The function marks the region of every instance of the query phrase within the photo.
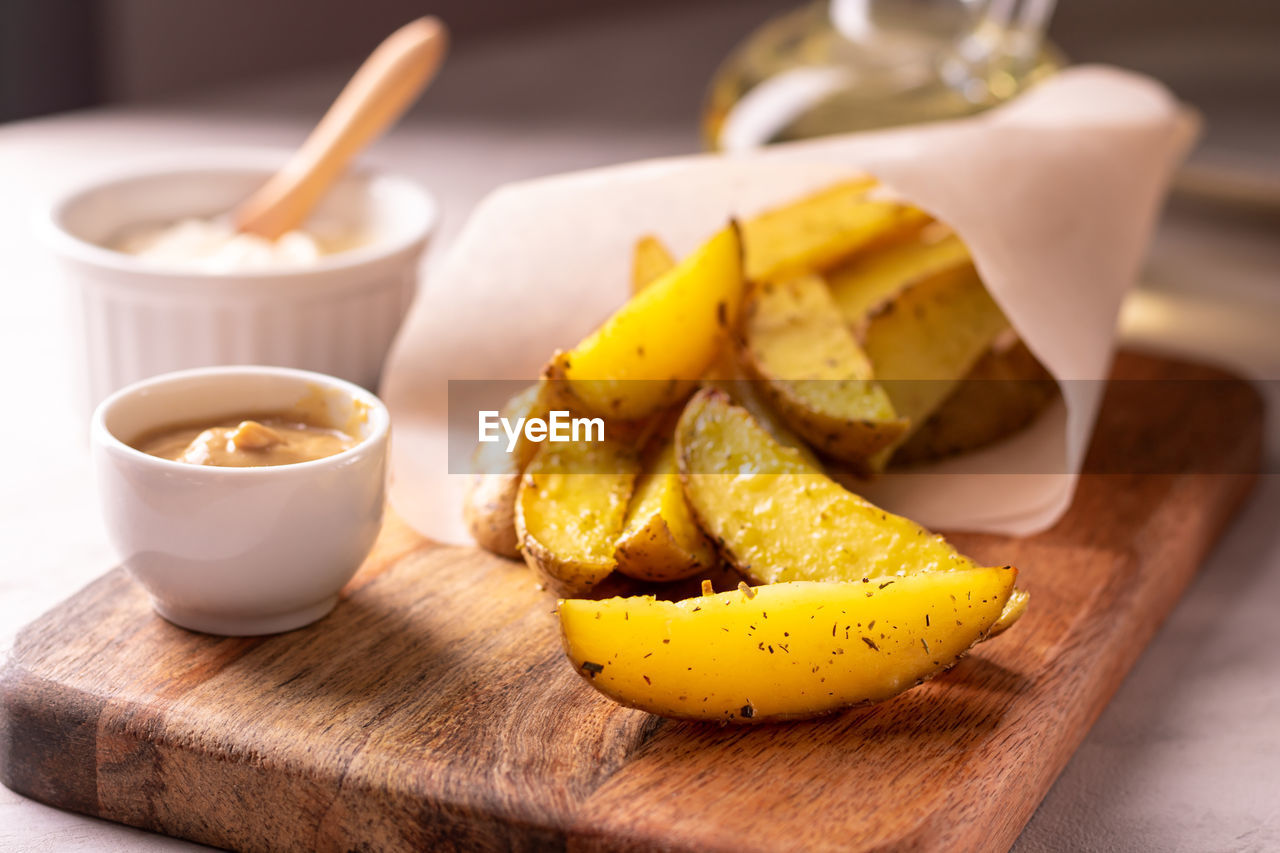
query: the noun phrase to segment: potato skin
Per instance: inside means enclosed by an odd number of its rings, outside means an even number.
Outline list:
[[[685,579],[715,566],[717,562],[714,551],[709,544],[692,550],[679,540],[665,519],[655,516],[642,528],[618,543],[616,552],[617,568],[619,572],[635,579],[652,582],[667,582]]]
[[[674,444],[671,438],[665,436],[656,448],[651,451],[644,471],[638,480],[622,533],[617,541],[615,555],[619,572],[639,580],[661,582],[680,580],[715,567],[719,563],[714,549],[694,520],[687,504],[675,465]],[[669,423],[665,432],[672,432]]]
[[[601,570],[580,560],[562,557],[535,538],[523,536],[520,543],[520,551],[529,567],[534,571],[549,590],[556,595],[584,595],[589,593],[607,577],[613,567]]]
[[[514,506],[521,475],[538,447],[522,435],[510,453],[502,443],[479,444],[473,459],[473,471],[463,501],[463,520],[478,546],[495,554],[516,559],[520,557],[514,523]],[[540,381],[516,394],[503,408],[503,416],[513,421],[522,417],[545,417],[550,399],[550,390],[546,383]]]
[[[560,594],[585,594],[597,586],[616,569],[615,545],[639,470],[639,462],[628,446],[609,440],[599,442],[573,442],[541,445],[521,479],[515,502],[515,526],[520,549],[527,564],[544,579],[548,586]]]
[[[518,560],[521,556],[516,535],[514,506],[521,478],[519,473],[472,475],[464,497],[463,512],[464,520],[472,537],[480,547],[495,554]]]

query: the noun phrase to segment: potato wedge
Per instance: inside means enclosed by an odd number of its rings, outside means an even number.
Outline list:
[[[928,221],[928,216],[918,209],[900,201],[876,196],[876,179],[865,176],[840,183],[750,219],[743,226],[747,278],[753,282],[770,282],[826,270],[860,251],[890,239],[906,230],[918,228]]]
[[[743,294],[741,247],[737,227],[732,225],[718,233],[692,255],[628,301],[600,327],[570,351],[555,354],[545,373],[552,380],[563,379],[573,402],[572,409],[583,414],[627,421],[641,420],[679,402],[687,395],[723,346],[727,331],[736,323]]]
[[[730,363],[718,378],[707,380],[706,384],[724,391],[733,403],[746,409],[762,428],[781,444],[796,450],[807,464],[820,469],[821,463],[806,442],[793,432],[764,396],[760,381],[749,378],[736,364],[736,359],[730,359]]]
[[[621,573],[644,581],[665,582],[683,579],[716,566],[720,563],[713,547],[695,523],[685,501],[674,462],[674,446],[671,437],[673,421],[667,420],[658,431],[666,435],[655,438],[658,448],[650,450],[631,500],[622,532],[616,544],[617,569]],[[632,293],[640,293],[677,265],[674,257],[657,237],[649,235],[637,241],[633,258]]]
[[[620,534],[640,465],[635,453],[623,443],[607,439],[600,442],[545,443],[540,446],[521,478],[515,504],[515,524],[520,548],[527,563],[561,594],[586,594],[616,568],[615,541]]]
[[[463,502],[464,521],[475,543],[489,552],[513,559],[519,559],[520,553],[515,527],[514,507],[521,476],[519,472],[504,474],[473,474],[467,486]]]
[[[790,582],[669,602],[647,596],[589,600],[561,600],[558,606],[563,644],[573,666],[593,687],[622,704],[672,718],[750,723],[818,716],[853,705],[887,699],[947,669],[992,629],[1012,591],[1016,570],[1006,567],[971,569],[855,583]]]
[[[631,284],[631,292],[635,294],[640,292],[660,278],[676,266],[676,260],[662,241],[654,235],[646,235],[637,241],[634,249]]]
[[[1007,318],[989,295],[972,264],[966,264],[917,281],[868,319],[863,345],[879,382],[883,385],[897,414],[917,426],[936,410],[1003,331],[1010,327]]]
[[[1016,587],[1012,592],[999,617],[992,626],[987,638],[995,637],[1003,633],[1020,619],[1025,613],[1029,604],[1029,593]]]
[[[471,476],[463,501],[463,517],[470,533],[480,547],[499,555],[518,559],[520,555],[516,533],[514,507],[521,476],[538,446],[521,434],[511,452],[506,452],[506,445],[501,443],[487,443],[478,445],[473,466],[476,473]],[[515,396],[503,408],[502,415],[513,422],[519,418],[546,417],[548,410],[548,390],[544,382],[538,382]]]
[[[873,378],[872,365],[841,316],[823,280],[815,275],[753,287],[744,309],[742,359],[761,381],[763,393],[790,427],[819,450],[841,460],[859,465],[906,434],[908,423],[897,416],[885,390]]]
[[[689,400],[676,429],[676,458],[687,500],[702,529],[714,540],[731,564],[755,583],[775,583],[799,580],[847,582],[871,578],[979,568],[978,564],[955,550],[944,538],[903,517],[888,513],[844,488],[806,463],[795,450],[777,443],[742,408],[732,405],[723,392],[706,388]],[[1011,614],[1008,626],[1022,613]]]
[[[891,466],[922,463],[973,450],[997,442],[1026,427],[1058,395],[1058,388],[1051,375],[1020,340],[1014,339],[1006,346],[995,346],[986,353],[946,399],[892,456]]]
[[[675,465],[674,442],[668,437],[663,437],[637,481],[621,534],[616,543],[616,565],[619,572],[640,580],[660,582],[679,580],[713,568],[719,561],[714,549],[695,522],[687,505]]]
[[[815,466],[821,465],[806,443],[791,431],[760,393],[759,385],[741,365],[734,347],[725,346],[703,376],[704,383],[723,389],[735,403],[744,407],[780,442],[796,449]],[[633,258],[632,292],[639,292],[675,265],[675,260],[664,244],[656,237],[648,235],[637,242]]]
[[[907,238],[881,249],[856,256],[849,262],[829,272],[826,277],[834,301],[848,325],[854,328],[862,326],[872,312],[914,282],[969,263],[970,257],[966,246],[950,229],[938,223],[934,223]]]
[[[688,502],[703,530],[717,543],[733,565],[755,583],[775,583],[796,580],[850,580],[956,568],[978,568],[941,538],[907,519],[886,512],[844,488],[804,462],[796,451],[776,443],[742,408],[732,405],[724,394],[708,388],[695,395],[686,406],[676,429],[677,463]]]

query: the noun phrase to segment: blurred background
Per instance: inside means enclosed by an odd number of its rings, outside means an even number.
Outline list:
[[[406,120],[421,127],[419,161],[448,209],[445,238],[481,193],[502,180],[702,149],[708,87],[727,57],[764,23],[807,6],[826,14],[827,4],[761,0],[481,0],[361,0],[183,0],[6,0],[0,4],[0,129],[4,123],[87,108],[137,120],[191,116],[211,144],[296,144],[367,52],[395,27],[426,12],[441,16],[454,32],[454,51],[443,73]],[[1233,227],[1274,229],[1280,202],[1280,49],[1280,4],[1245,0],[1063,0],[1055,4],[1024,0],[1021,5],[1052,9],[1048,38],[1070,62],[1107,62],[1150,73],[1205,116],[1205,135],[1178,183],[1174,214],[1194,215],[1209,204],[1214,226],[1225,216]],[[875,13],[1018,5],[1018,0],[836,0]],[[453,187],[451,170],[434,168],[461,149],[489,158],[481,183],[472,172]],[[104,132],[103,156],[113,155],[110,127],[94,127]],[[1163,264],[1175,280],[1180,261]],[[1267,254],[1264,264],[1280,263],[1280,256]]]
[[[652,96],[640,104],[616,104],[617,116],[643,122],[660,98],[664,115],[684,115],[692,133],[708,79],[727,53],[761,23],[803,5],[783,0],[522,0],[438,0],[429,4],[414,0],[270,0],[6,0],[0,7],[0,121],[102,105],[176,99],[194,92],[329,68],[349,69],[390,30],[428,11],[448,21],[461,50],[474,45],[539,39],[539,35],[575,30],[628,33],[628,37],[602,40],[608,50],[581,43],[568,63],[548,56],[468,81],[460,68],[426,98],[430,109],[461,110],[454,87],[465,86],[470,109],[536,107],[520,98],[532,88],[553,86],[560,109],[579,103],[597,109],[602,91],[632,95],[635,82],[652,81]],[[1073,62],[1109,62],[1153,74],[1207,114],[1209,131],[1206,147],[1246,159],[1267,160],[1280,127],[1275,95],[1280,88],[1280,4],[1247,0],[1063,0],[1057,4],[1048,35]],[[925,6],[938,0],[893,0],[905,6]]]
[[[0,6],[0,123],[87,108],[114,108],[117,114],[163,114],[190,107],[206,122],[217,122],[216,112],[294,128],[316,119],[361,58],[386,34],[407,20],[428,12],[442,17],[454,31],[455,51],[444,72],[410,116],[431,120],[424,158],[439,140],[464,130],[532,135],[535,149],[538,137],[568,135],[572,144],[545,158],[537,156],[513,169],[494,163],[493,178],[507,179],[646,156],[686,153],[703,147],[702,124],[709,83],[730,52],[766,22],[806,6],[826,10],[826,4],[765,0],[522,0],[361,0],[183,0],[6,0]],[[1048,38],[1070,62],[1109,62],[1155,75],[1205,116],[1206,132],[1179,184],[1180,198],[1227,204],[1221,215],[1273,218],[1280,201],[1280,115],[1275,96],[1280,87],[1280,4],[1243,0],[1061,0],[1053,11]],[[876,13],[987,6],[982,0],[850,0]],[[448,187],[435,187],[447,202],[473,203],[475,190],[451,197]],[[989,6],[1017,6],[1017,0],[994,0]]]

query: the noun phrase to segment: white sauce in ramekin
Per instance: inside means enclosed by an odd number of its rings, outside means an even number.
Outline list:
[[[129,231],[110,245],[111,249],[135,256],[148,263],[214,272],[232,272],[300,268],[312,265],[323,256],[334,253],[335,248],[312,233],[302,230],[293,230],[272,241],[255,235],[236,232],[229,222],[215,219],[187,219],[169,225],[140,227]],[[338,250],[352,247],[352,241],[345,241]]]

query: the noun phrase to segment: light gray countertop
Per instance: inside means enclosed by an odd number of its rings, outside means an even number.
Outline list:
[[[1022,853],[1068,850],[1261,851],[1280,849],[1280,602],[1280,475],[1268,474],[1042,804],[1014,848]],[[0,485],[0,644],[7,646],[17,629],[113,565],[98,518],[89,471],[84,416],[73,394],[70,331],[44,254],[29,236],[32,212],[54,192],[113,163],[195,146],[296,144],[343,81],[343,69],[152,106],[104,109],[0,127],[0,245],[5,293],[0,319],[0,363],[5,391],[0,426],[0,447],[9,448]],[[417,178],[439,195],[446,222],[432,250],[437,258],[481,195],[513,179],[697,149],[696,112],[707,75],[743,28],[724,26],[725,6],[665,16],[568,27],[459,46],[442,79],[401,127],[367,153],[367,162]],[[1149,346],[1206,357],[1260,378],[1273,414],[1280,401],[1280,252],[1272,223],[1181,209],[1159,232],[1143,289],[1126,311],[1125,336]],[[176,850],[189,844],[44,807],[0,787],[0,850]],[[1268,435],[1269,471],[1280,471],[1280,433],[1272,420]],[[38,429],[30,429],[27,414],[39,415]],[[1280,159],[1263,165],[1280,172]]]

